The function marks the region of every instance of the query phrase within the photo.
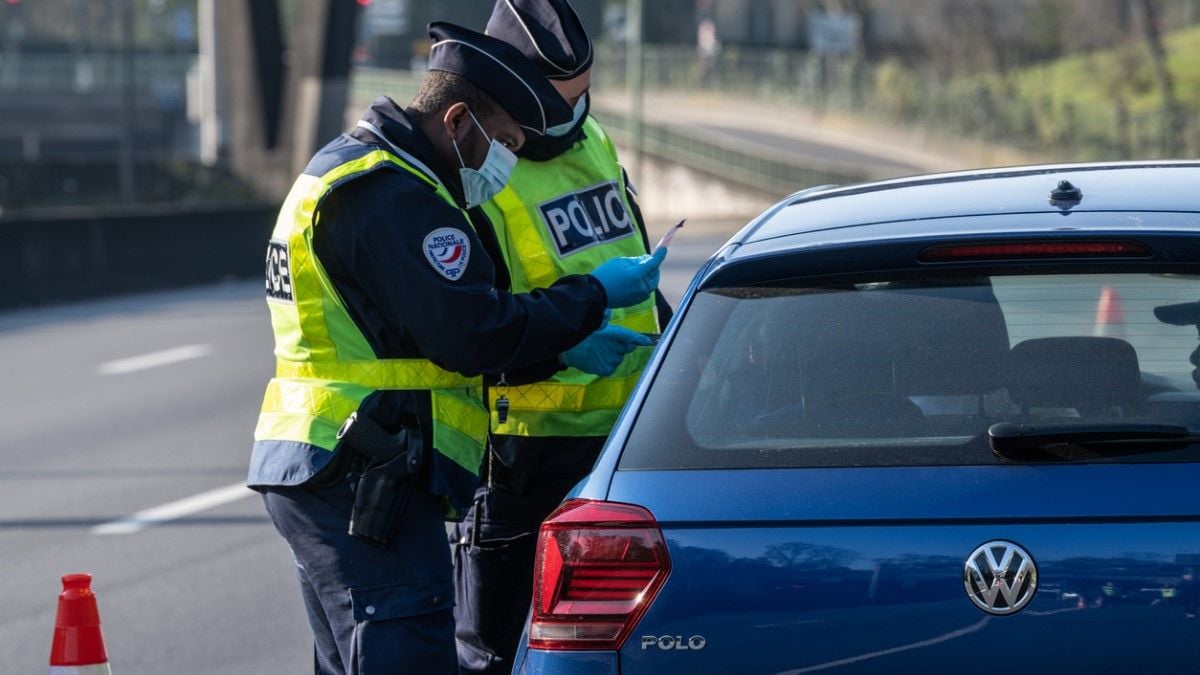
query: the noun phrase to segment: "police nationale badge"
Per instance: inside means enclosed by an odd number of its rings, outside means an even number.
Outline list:
[[[436,271],[446,278],[453,281],[458,279],[468,264],[470,248],[469,239],[462,231],[454,228],[440,228],[426,235],[423,244],[423,249],[427,259]]]

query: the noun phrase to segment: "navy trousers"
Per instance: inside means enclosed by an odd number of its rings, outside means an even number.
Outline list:
[[[454,592],[450,554],[446,539],[441,500],[419,489],[410,497],[396,536],[385,549],[347,534],[356,475],[350,474],[332,486],[266,487],[263,499],[272,521],[293,552],[303,598],[315,641],[315,672],[319,675],[376,675],[457,673],[453,612]]]
[[[462,522],[456,525],[452,534],[457,595],[455,611],[459,661],[462,673],[509,674],[514,666],[514,658],[531,604],[533,572],[537,533],[541,523],[559,504],[565,495],[589,470],[584,468],[571,472],[534,474],[522,477],[517,486],[502,480],[490,490],[485,486],[478,488],[475,502]],[[474,531],[476,521],[480,527]]]

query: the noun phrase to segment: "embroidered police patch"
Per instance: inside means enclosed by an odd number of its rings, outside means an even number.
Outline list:
[[[428,234],[425,238],[423,244],[423,249],[427,259],[436,271],[446,278],[453,281],[459,279],[469,260],[470,246],[469,239],[462,231],[454,228],[439,228]]]
[[[266,294],[269,299],[287,302],[294,302],[289,262],[290,259],[288,245],[285,241],[270,240],[266,257],[265,284]]]
[[[615,182],[608,182],[561,196],[539,205],[542,218],[555,244],[560,257],[564,257],[595,245],[619,239],[633,234],[632,220],[621,198],[619,185]]]

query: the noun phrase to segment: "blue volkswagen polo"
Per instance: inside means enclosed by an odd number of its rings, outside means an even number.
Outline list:
[[[532,612],[516,670],[531,673],[846,673],[973,672],[1200,673],[1200,393],[1196,376],[1200,289],[1200,162],[1051,166],[949,174],[800,192],[773,207],[731,239],[698,273],[592,474],[540,531]]]

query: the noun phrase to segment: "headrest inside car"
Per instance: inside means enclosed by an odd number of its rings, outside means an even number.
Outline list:
[[[1037,408],[1075,409],[1082,415],[1113,406],[1130,407],[1141,398],[1141,379],[1137,354],[1129,343],[1116,338],[1079,336],[1041,338],[1026,340],[1012,346],[1005,371],[1005,379],[1011,400],[1026,409]]]

